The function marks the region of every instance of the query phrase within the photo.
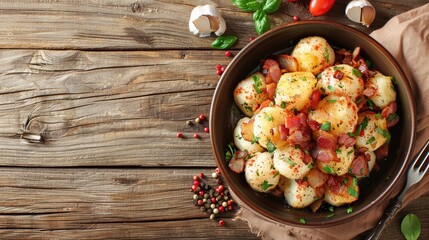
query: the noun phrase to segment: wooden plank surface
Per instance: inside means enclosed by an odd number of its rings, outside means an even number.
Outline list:
[[[0,2],[0,22],[2,22],[0,40],[2,48],[82,49],[176,49],[209,48],[210,44],[215,38],[199,38],[192,35],[188,29],[188,24],[190,13],[195,5],[211,3],[217,6],[226,20],[228,28],[227,33],[239,36],[239,41],[235,48],[241,48],[247,44],[249,37],[256,37],[251,13],[242,12],[228,0],[198,1],[166,0],[149,1],[127,0],[116,1],[110,0],[79,0],[75,1],[39,0],[23,0],[18,3],[13,0],[8,0]],[[344,16],[344,10],[347,0],[338,0],[335,6],[327,15],[316,18],[336,21],[353,26],[368,33],[380,27],[390,18],[400,13],[423,4],[425,0],[397,1],[391,0],[387,1],[379,0],[371,1],[377,9],[377,17],[370,29],[350,21]],[[274,27],[293,21],[291,16],[296,15],[303,19],[314,19],[308,12],[305,4],[293,4],[285,1],[276,13],[269,15]]]
[[[212,155],[209,136],[202,131],[207,122],[196,126],[186,126],[185,121],[195,119],[200,113],[209,114],[211,98],[219,78],[215,73],[215,64],[227,65],[231,59],[224,56],[224,52],[210,49],[210,44],[215,37],[199,38],[188,32],[188,19],[192,8],[199,4],[211,3],[219,7],[228,24],[228,34],[238,35],[239,39],[233,50],[234,54],[247,44],[250,37],[256,37],[251,14],[240,11],[229,0],[195,1],[173,0],[20,0],[0,1],[0,43],[0,239],[206,239],[259,239],[242,221],[233,222],[231,214],[225,216],[226,226],[221,228],[193,206],[189,190],[193,175],[202,171],[209,176],[216,165]],[[347,0],[337,0],[335,6],[327,15],[316,19],[327,19],[350,25],[368,33],[378,28],[395,15],[426,3],[426,0],[371,0],[377,10],[377,17],[370,29],[350,21],[343,16]],[[426,194],[399,213],[381,239],[400,239],[400,221],[406,213],[415,212],[422,222],[423,230],[421,239],[429,239],[429,194]],[[312,19],[304,4],[292,5],[284,0],[278,12],[269,15],[274,27],[291,22],[293,14],[303,19]],[[40,143],[25,140],[31,137],[41,137],[44,141]],[[177,139],[175,134],[181,130],[187,138]],[[191,138],[196,131],[201,135],[200,139]]]

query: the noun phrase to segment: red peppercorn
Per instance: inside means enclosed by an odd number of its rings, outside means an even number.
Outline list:
[[[222,181],[219,177],[216,181],[218,185],[222,184]]]
[[[231,52],[230,51],[226,51],[225,54],[226,57],[230,57],[231,56]]]
[[[206,127],[204,128],[204,132],[209,133],[209,129],[210,128]]]
[[[200,190],[202,191],[199,191],[199,195],[202,196],[204,196],[204,191]]]
[[[297,16],[293,16],[293,20],[296,21],[300,20],[299,19],[299,17]]]
[[[205,115],[204,114],[200,114],[199,117],[200,120],[204,120],[205,119]]]
[[[218,186],[219,192],[223,192],[224,190],[224,185],[220,185]]]
[[[202,178],[204,178],[204,175],[201,171],[199,177]]]
[[[216,173],[220,173],[220,169],[218,168],[216,168],[215,171]]]
[[[220,69],[222,72],[222,74],[225,70],[225,67],[223,65]]]
[[[234,204],[233,203],[233,200],[231,199],[232,200],[228,200],[227,204],[230,205]]]
[[[199,134],[196,133],[192,136],[195,138],[199,138]]]
[[[194,177],[193,175],[193,180],[196,181],[200,180],[199,179],[197,175],[195,175]]]
[[[227,207],[228,211],[232,211],[233,210],[233,206],[231,205],[230,205]]]
[[[224,226],[225,224],[226,223],[222,220],[220,220],[219,223],[220,226]]]
[[[225,210],[223,206],[219,206],[218,209],[220,212],[224,212]]]
[[[182,138],[183,137],[183,133],[182,132],[178,132],[177,135],[178,138]]]
[[[218,75],[222,75],[223,71],[222,73],[221,69],[217,69],[216,74]]]
[[[255,38],[254,37],[250,37],[249,40],[251,42],[255,40]]]
[[[221,192],[220,194],[222,197],[225,196],[224,192]]]
[[[212,197],[211,200],[212,204],[213,203],[217,202],[216,199],[217,198]]]
[[[194,185],[193,185],[191,189],[194,193],[196,191],[198,186]]]
[[[216,66],[215,66],[217,70],[220,70],[222,66],[221,64],[216,64]]]
[[[199,186],[200,182],[199,181],[195,181],[194,180],[193,185]]]
[[[201,206],[202,204],[203,206],[203,201],[201,199],[197,201],[197,204]]]

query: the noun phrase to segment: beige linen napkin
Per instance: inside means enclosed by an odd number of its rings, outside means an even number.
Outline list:
[[[417,139],[414,154],[418,152],[429,137],[429,45],[429,3],[423,6],[397,16],[388,21],[384,27],[371,33],[371,36],[381,43],[385,47],[386,47],[407,72],[410,79],[414,79],[414,91],[416,98],[418,119],[417,128]],[[382,206],[372,210],[362,217],[344,225],[326,228],[314,229],[291,227],[276,223],[254,212],[248,207],[237,200],[242,209],[237,213],[236,218],[247,222],[253,232],[259,235],[264,239],[306,240],[308,239],[313,240],[336,239],[341,240],[354,238],[359,234],[375,226],[388,204],[390,199],[397,195],[403,185],[399,185],[383,203]],[[429,175],[426,175],[424,179],[414,187],[410,189],[403,204],[404,206],[421,195],[429,192]]]

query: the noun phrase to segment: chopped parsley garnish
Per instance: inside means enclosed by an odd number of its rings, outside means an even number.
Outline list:
[[[358,194],[354,188],[350,186],[349,188],[348,186],[348,191],[349,195],[350,195],[357,198],[358,196]]]
[[[358,69],[354,68],[352,70],[352,74],[359,78],[363,75],[362,74]]]
[[[259,141],[259,137],[258,137],[254,135],[253,136],[253,140],[252,138],[251,144],[257,143]]]
[[[372,100],[371,99],[367,99],[368,108],[372,110],[374,109],[374,104]]]
[[[276,146],[270,141],[268,141],[267,146],[267,151],[270,153],[274,152],[276,150]]]
[[[331,128],[331,123],[329,121],[325,121],[320,127],[320,130],[329,131]]]
[[[280,174],[278,170],[273,176],[272,178],[274,178]]]
[[[329,51],[327,47],[325,47],[324,50],[324,57],[326,62],[329,62]]]
[[[372,67],[372,62],[370,60],[366,60],[365,62],[368,68],[371,69]]]
[[[304,75],[301,79],[304,81],[307,81],[307,79]]]
[[[322,75],[322,73],[320,73],[317,75],[317,79],[320,79]]]
[[[262,82],[260,80],[259,76],[253,75],[252,77],[254,84],[253,84],[255,91],[259,94],[263,93],[262,92],[260,88],[258,87],[262,86]]]
[[[286,161],[289,165],[294,166],[297,164],[294,162],[288,157],[286,160]]]
[[[362,131],[365,130],[368,124],[369,119],[365,116],[363,120],[360,125],[359,125],[357,130],[355,134],[359,136]]]
[[[280,107],[281,105],[281,108],[285,109],[286,107],[286,102],[283,102],[282,100]]]
[[[352,213],[353,212],[353,208],[352,207],[348,207],[346,210],[347,213]]]
[[[388,122],[390,122],[399,117],[396,112],[395,114],[394,112],[394,114],[389,115],[387,119]]]
[[[292,82],[296,82],[298,80],[294,78],[288,78],[288,81],[292,83]]]
[[[341,151],[342,150],[338,149],[334,152],[336,152],[336,154],[341,154]]]
[[[248,105],[247,102],[244,102],[242,105],[246,110],[253,113],[253,108]]]
[[[328,89],[331,91],[335,91],[335,88],[333,86],[329,85],[328,84]]]
[[[331,213],[326,216],[328,218],[335,216],[335,213]]]
[[[310,162],[308,166],[310,170],[313,169],[315,165],[314,162]]]
[[[382,117],[383,116],[379,113],[376,113],[375,115],[376,119],[381,119]]]
[[[323,171],[329,174],[335,174],[335,172],[329,165],[325,165],[322,169]]]
[[[300,218],[299,221],[300,223],[305,224],[306,224],[306,220],[304,218]]]
[[[328,207],[328,209],[331,213],[332,212],[334,211],[334,207],[332,205]]]
[[[348,180],[348,178],[344,178],[343,181],[344,184],[347,184]]]
[[[355,137],[355,134],[353,132],[349,132],[346,134],[350,137]]]
[[[333,70],[341,70],[345,68],[343,67],[335,66],[334,65]]]
[[[382,129],[379,127],[378,127],[374,130],[377,130],[375,131],[384,137],[384,138],[388,138],[389,134],[386,130]]]
[[[334,103],[338,100],[336,99],[330,99],[326,101],[330,103]]]
[[[371,144],[376,141],[375,137],[371,136],[366,143],[367,144]]]
[[[357,186],[358,184],[357,178],[352,178],[353,180],[353,186]]]
[[[228,148],[225,153],[225,158],[226,162],[228,162],[233,158],[235,151],[231,144],[228,144]]]
[[[264,192],[265,191],[272,186],[273,186],[273,184],[269,184],[267,180],[266,180],[261,184],[261,188]]]
[[[269,115],[266,113],[264,113],[265,119],[268,121],[273,121],[273,118]]]

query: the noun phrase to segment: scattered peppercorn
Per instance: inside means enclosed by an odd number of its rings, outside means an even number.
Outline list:
[[[199,117],[199,119],[202,120],[200,121],[205,120],[205,115],[204,114],[200,114]]]
[[[225,54],[226,57],[230,57],[231,56],[231,52],[230,51],[226,51]]]
[[[199,134],[196,133],[192,136],[195,138],[199,138]]]
[[[200,172],[200,173],[199,177],[202,178],[204,178],[204,176],[203,172]]]
[[[221,69],[222,65],[218,64],[216,64],[216,69],[219,70]]]
[[[206,127],[204,128],[204,132],[209,133],[209,129],[210,128]]]
[[[255,38],[254,37],[250,37],[249,40],[251,42],[255,40]]]
[[[197,117],[194,121],[196,122],[194,123],[198,123],[197,124],[201,122],[202,121],[198,118]]]
[[[294,17],[293,15],[293,20],[296,21],[300,20],[299,19],[299,17],[295,15]]]
[[[221,69],[218,69],[216,72],[216,74],[220,76],[221,74],[222,76],[223,71],[222,73]]]
[[[212,177],[216,179],[218,177],[218,173],[214,172],[213,174],[212,172]]]
[[[191,120],[187,120],[186,123],[187,125],[191,126],[193,124]]]
[[[220,226],[224,226],[225,224],[224,220],[220,220],[219,223]]]
[[[178,132],[177,135],[178,138],[182,138],[183,137],[183,133],[182,132]]]

